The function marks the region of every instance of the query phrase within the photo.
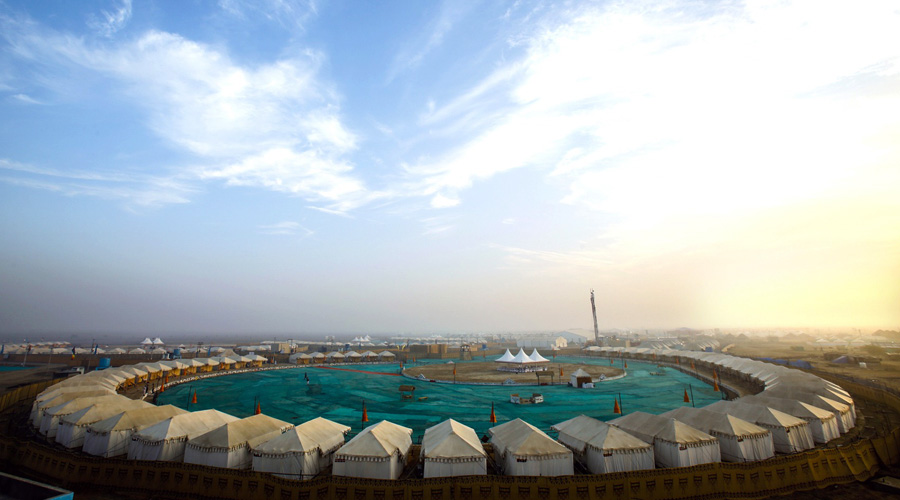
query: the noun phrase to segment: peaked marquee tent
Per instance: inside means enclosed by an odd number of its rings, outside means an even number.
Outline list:
[[[103,457],[113,457],[127,454],[133,433],[155,424],[165,419],[188,412],[172,405],[156,406],[150,406],[124,410],[110,417],[90,425],[85,434],[83,449],[85,453]]]
[[[573,451],[576,458],[587,466],[588,470],[595,474],[615,472],[625,472],[646,469],[653,469],[655,465],[654,451],[651,445],[614,426],[587,416],[582,415],[552,426],[553,429],[559,432],[559,442]]]
[[[718,440],[713,436],[673,419],[642,412],[635,412],[608,422],[643,440],[653,444],[657,466],[662,468],[691,466],[706,463],[721,462],[721,455]]]
[[[257,414],[252,416],[226,423],[206,433],[189,440],[185,449],[184,462],[205,465],[237,469],[247,469],[251,467],[252,461],[251,448],[277,437],[294,426],[290,423],[275,419],[263,414]]]
[[[475,475],[483,475],[487,473],[487,455],[481,442],[473,429],[452,419],[449,419],[425,430],[422,445],[422,453],[424,460],[424,478]]]
[[[323,418],[318,417],[293,428],[274,438],[252,448],[252,467],[254,471],[267,472],[295,479],[307,479],[315,475],[332,464],[334,452],[344,444],[345,436],[352,428]]]
[[[67,448],[81,448],[85,442],[86,432],[90,425],[130,408],[154,407],[153,405],[141,400],[129,400],[95,404],[65,416],[60,419],[55,438],[56,442]]]
[[[772,434],[775,451],[781,453],[792,453],[812,449],[815,445],[807,422],[791,415],[765,406],[759,405],[742,404],[735,401],[719,401],[703,408],[707,410],[732,415],[769,430]]]
[[[405,465],[406,457],[412,444],[411,437],[413,430],[384,420],[367,428],[348,442],[335,453],[333,475],[378,479],[398,479]]]
[[[729,462],[741,462],[763,460],[774,456],[774,445],[771,432],[747,421],[731,415],[706,410],[699,408],[681,407],[659,415],[665,417],[675,419],[718,438],[722,460]]]
[[[573,452],[557,442],[535,427],[520,419],[516,419],[504,424],[489,429],[497,460],[505,475],[526,476],[551,476],[570,475],[574,474]]]
[[[183,462],[186,445],[189,440],[206,433],[227,423],[238,420],[237,418],[222,412],[211,409],[172,416],[162,421],[133,433],[132,440],[129,444],[128,451],[128,459],[170,461]]]

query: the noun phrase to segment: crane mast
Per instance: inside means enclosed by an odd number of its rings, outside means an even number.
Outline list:
[[[591,293],[590,298],[593,317],[593,322],[595,337],[595,342],[598,347],[600,343],[599,338],[599,333],[595,303],[594,289],[591,289]]]

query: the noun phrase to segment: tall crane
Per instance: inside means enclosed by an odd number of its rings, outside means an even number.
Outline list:
[[[595,342],[598,347],[600,343],[599,338],[599,333],[595,303],[594,289],[591,289],[590,299],[593,317],[593,322],[595,337]]]

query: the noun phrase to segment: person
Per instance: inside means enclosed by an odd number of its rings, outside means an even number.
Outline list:
[[[307,373],[305,371],[304,373],[304,377],[306,381],[306,384],[309,385],[310,381],[310,380]]]

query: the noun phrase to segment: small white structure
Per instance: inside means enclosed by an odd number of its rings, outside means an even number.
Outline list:
[[[594,388],[593,380],[590,374],[583,369],[579,368],[570,375],[570,380],[569,385],[573,387],[580,388]]]
[[[734,416],[698,408],[681,407],[659,415],[664,417],[673,418],[718,438],[722,460],[729,462],[742,462],[764,460],[774,456],[774,445],[771,431]]]
[[[205,465],[236,469],[247,469],[251,467],[252,461],[251,449],[265,442],[278,436],[294,426],[290,423],[278,420],[263,414],[259,414],[230,422],[199,436],[189,440],[185,449],[184,462]]]
[[[525,476],[551,476],[570,475],[574,474],[574,464],[572,451],[555,441],[535,427],[520,419],[516,419],[506,423],[490,429],[491,441],[494,447],[496,461],[500,466],[504,475]]]
[[[274,438],[252,448],[252,467],[254,471],[267,472],[294,479],[309,479],[332,464],[334,452],[344,444],[345,437],[351,428],[347,426],[319,417],[293,428]]]
[[[186,445],[189,440],[206,433],[227,423],[237,421],[236,417],[212,409],[176,415],[134,433],[128,449],[128,459],[137,460],[152,460],[182,462],[184,457]]]
[[[656,465],[661,468],[676,467],[684,467],[706,463],[721,462],[721,454],[718,441],[715,437],[671,418],[667,418],[643,412],[634,412],[628,415],[609,421],[608,424],[614,425],[644,441],[653,443]]]
[[[188,413],[185,411],[172,405],[156,406],[151,406],[126,410],[90,425],[85,434],[83,448],[85,453],[108,458],[127,454],[133,433],[141,430],[173,416]]]
[[[406,458],[412,443],[411,439],[412,429],[394,424],[387,421],[382,421],[367,428],[348,442],[335,453],[333,475],[378,479],[398,479],[405,465]]]
[[[565,337],[557,335],[533,335],[520,337],[516,342],[517,347],[526,348],[558,349],[567,347],[568,343],[567,339]]]
[[[481,442],[473,429],[452,419],[448,419],[426,430],[422,441],[422,453],[424,460],[424,478],[478,475],[483,475],[487,473],[487,455]]]
[[[552,426],[559,434],[559,442],[573,451],[576,458],[588,468],[591,473],[598,474],[614,472],[624,472],[654,468],[655,460],[653,446],[640,439],[604,422],[582,415]]]

